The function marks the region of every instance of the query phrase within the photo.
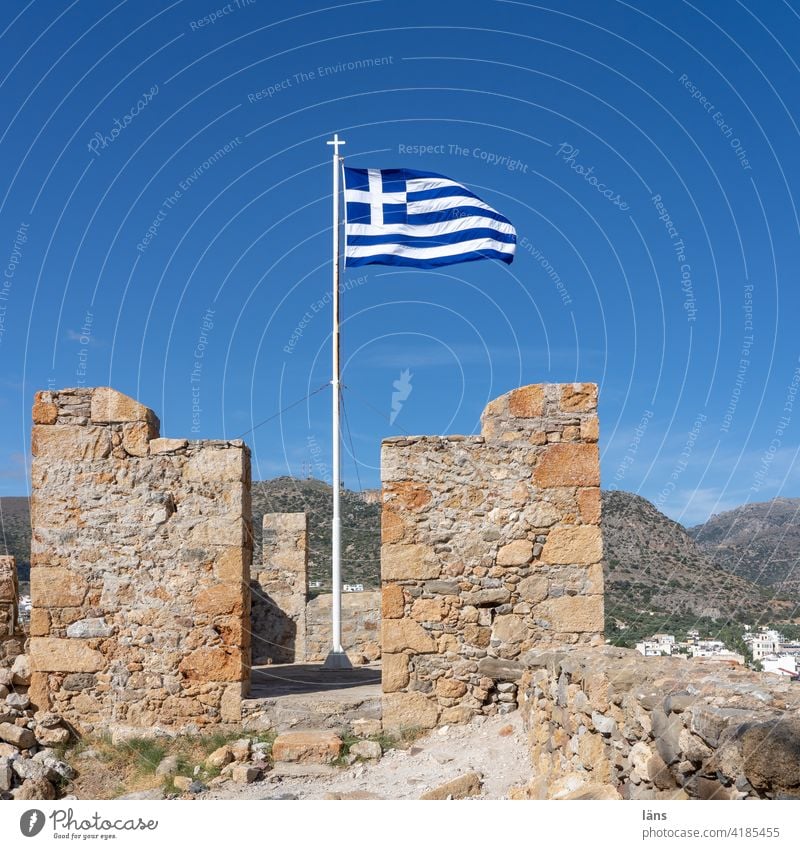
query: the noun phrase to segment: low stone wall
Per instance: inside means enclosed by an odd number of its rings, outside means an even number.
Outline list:
[[[25,635],[20,627],[18,617],[18,582],[15,558],[9,555],[0,555],[0,667],[10,667],[16,657],[23,653],[25,642]]]
[[[381,595],[380,591],[366,592],[342,593],[342,646],[354,664],[363,664],[378,660],[381,656],[380,635]],[[310,662],[323,662],[332,648],[331,617],[332,594],[322,594],[308,601],[306,613],[306,644],[307,652],[306,659]]]
[[[240,719],[242,694],[249,683],[249,578],[252,546],[249,449],[240,441],[159,439],[159,421],[151,410],[110,388],[80,388],[38,393],[33,407],[31,524],[31,700],[39,709],[56,711],[80,731],[94,729],[187,731]]]
[[[526,793],[530,798],[721,799],[770,798],[800,798],[800,687],[784,678],[711,661],[682,658],[646,658],[635,651],[607,647],[531,653],[525,659],[530,668],[520,679],[520,704],[528,734],[534,774]]]
[[[251,567],[251,626],[253,634],[252,653],[254,664],[285,663],[302,663],[306,658],[306,601],[308,581],[308,548],[307,517],[304,512],[264,514],[263,519],[262,563]]]
[[[596,384],[534,385],[519,388],[491,402],[483,413],[481,436],[411,437],[383,441],[381,467],[383,487],[382,536],[384,726],[388,728],[424,727],[468,721],[471,716],[514,710],[517,678],[525,666],[519,658],[532,649],[562,644],[587,645],[603,642],[603,584]]]

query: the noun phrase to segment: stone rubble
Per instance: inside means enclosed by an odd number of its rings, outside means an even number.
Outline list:
[[[27,659],[20,655],[16,660],[16,668],[23,674],[16,674],[10,669],[0,669],[0,692],[8,691],[0,702],[0,799],[51,800],[63,795],[63,789],[76,774],[72,767],[58,757],[53,747],[62,746],[77,738],[65,721],[57,714],[35,710],[25,690]]]
[[[568,648],[529,654],[520,685],[520,704],[528,734],[534,776],[521,796],[539,799],[550,798],[697,799],[800,798],[800,690],[788,680],[711,660],[645,657],[632,650],[604,647],[585,649]]]

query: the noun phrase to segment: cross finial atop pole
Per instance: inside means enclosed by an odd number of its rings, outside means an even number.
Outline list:
[[[338,134],[339,133],[335,133],[333,139],[326,141],[328,145],[334,145],[334,155],[338,157],[339,151],[339,146],[347,143],[343,140],[339,139]]]

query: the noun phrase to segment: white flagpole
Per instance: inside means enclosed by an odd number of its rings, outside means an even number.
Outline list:
[[[326,143],[333,146],[333,309],[332,354],[332,481],[333,494],[332,540],[332,647],[323,667],[330,669],[350,669],[351,664],[341,645],[341,526],[340,509],[341,469],[340,446],[340,372],[339,349],[339,169],[340,163],[339,146],[346,143],[336,135]]]

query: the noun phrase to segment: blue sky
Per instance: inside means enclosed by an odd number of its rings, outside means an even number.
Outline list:
[[[2,362],[0,493],[26,493],[31,401],[36,388],[110,384],[158,411],[164,435],[203,438],[247,434],[257,478],[283,474],[329,476],[330,396],[326,388],[281,415],[273,415],[326,383],[330,375],[330,134],[340,132],[350,166],[430,169],[466,184],[515,223],[520,244],[513,266],[486,261],[425,272],[374,266],[344,271],[342,342],[347,420],[344,478],[350,488],[378,486],[380,438],[401,433],[475,433],[485,402],[522,383],[579,380],[599,382],[603,485],[642,493],[670,515],[690,524],[743,502],[800,494],[795,461],[800,440],[798,289],[800,214],[797,207],[800,8],[790,2],[562,2],[545,5],[493,0],[411,4],[384,0],[350,3],[189,2],[8,1],[0,21],[4,115],[0,185],[0,355]],[[393,383],[404,379],[407,397],[391,425]]]

